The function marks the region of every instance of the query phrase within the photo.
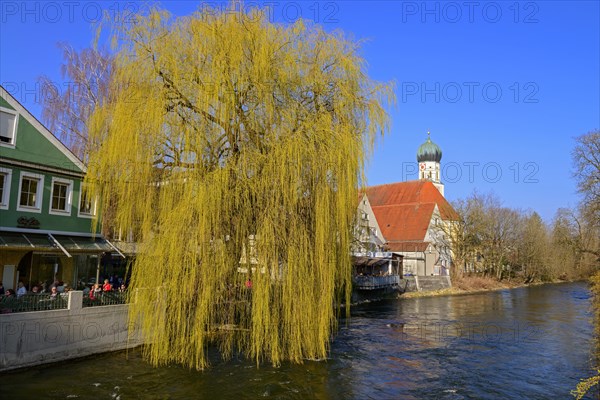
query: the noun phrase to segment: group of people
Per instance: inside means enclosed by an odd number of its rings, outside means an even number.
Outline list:
[[[111,292],[118,292],[122,293],[126,292],[126,285],[123,281],[117,289],[114,289],[113,285],[108,279],[104,279],[104,283],[102,286],[98,283],[93,284],[90,289],[88,286],[84,290],[84,296],[87,295],[91,300],[95,300],[99,298],[102,293]]]
[[[24,283],[19,281],[17,290],[11,289],[5,289],[2,282],[0,282],[0,296],[20,298],[21,297],[28,294],[50,294],[50,298],[56,298],[61,294],[65,294],[72,290],[67,283],[56,280],[49,287],[46,283],[42,282],[31,287],[31,291],[28,291]],[[83,289],[84,295],[93,300],[99,297],[101,293],[108,292],[120,292],[122,293],[126,291],[126,285],[124,281],[115,276],[114,279],[115,284],[110,281],[114,280],[105,279],[103,285],[96,283]]]
[[[30,291],[28,291],[26,286],[22,281],[18,283],[18,286],[16,291],[13,289],[5,289],[2,282],[0,282],[0,296],[21,298],[19,297],[29,294],[34,294],[49,293],[51,298],[55,297],[62,293],[68,293],[71,289],[68,284],[61,281],[55,280],[53,284],[49,286],[44,282],[40,282],[36,285],[32,286]]]

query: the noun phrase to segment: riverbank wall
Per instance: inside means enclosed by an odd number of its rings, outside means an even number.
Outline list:
[[[429,292],[442,290],[451,288],[452,286],[451,281],[449,276],[407,276],[403,278],[406,282],[405,288],[407,289],[404,291],[408,293],[413,292]]]
[[[142,344],[141,334],[136,329],[130,335],[128,316],[128,305],[124,304],[82,308],[83,293],[79,291],[70,291],[67,309],[0,314],[0,372],[26,367],[84,357],[90,355],[132,348]]]
[[[68,295],[68,307],[63,309],[0,314],[0,372],[50,363],[136,347],[143,343],[139,330],[129,330],[128,305],[124,304],[89,307],[82,307],[83,293],[79,291],[71,291]],[[406,292],[431,292],[451,288],[450,278],[446,276],[421,276],[419,277],[405,277],[402,282]]]

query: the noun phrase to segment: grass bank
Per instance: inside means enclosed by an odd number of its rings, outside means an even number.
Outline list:
[[[521,281],[504,280],[500,281],[489,277],[469,276],[465,276],[453,279],[451,288],[434,291],[420,292],[411,292],[402,294],[400,298],[414,298],[438,296],[455,295],[469,294],[492,291],[539,285],[549,283],[562,283],[568,281],[558,280],[550,282],[539,282],[525,283]]]

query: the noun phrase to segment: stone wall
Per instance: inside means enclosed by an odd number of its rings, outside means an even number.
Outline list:
[[[82,291],[70,291],[69,296],[69,305],[67,309],[17,313],[0,315],[0,371],[2,371],[77,358],[95,354],[131,348],[142,344],[141,336],[137,330],[130,337],[128,327],[128,305],[116,305],[82,308]]]
[[[407,281],[406,288],[406,292],[427,291],[433,291],[445,289],[451,287],[451,281],[449,276],[441,276],[407,276],[403,279]]]

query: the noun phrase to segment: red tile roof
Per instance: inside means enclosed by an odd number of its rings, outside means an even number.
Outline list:
[[[368,187],[365,191],[384,237],[390,246],[399,247],[401,242],[422,242],[425,238],[426,233],[435,207],[437,204],[442,220],[458,220],[458,214],[430,181],[419,180]]]
[[[372,208],[384,237],[388,242],[395,241],[415,241],[424,240],[432,215],[436,203],[427,203],[423,204],[413,203],[405,205],[396,205],[373,207]]]

